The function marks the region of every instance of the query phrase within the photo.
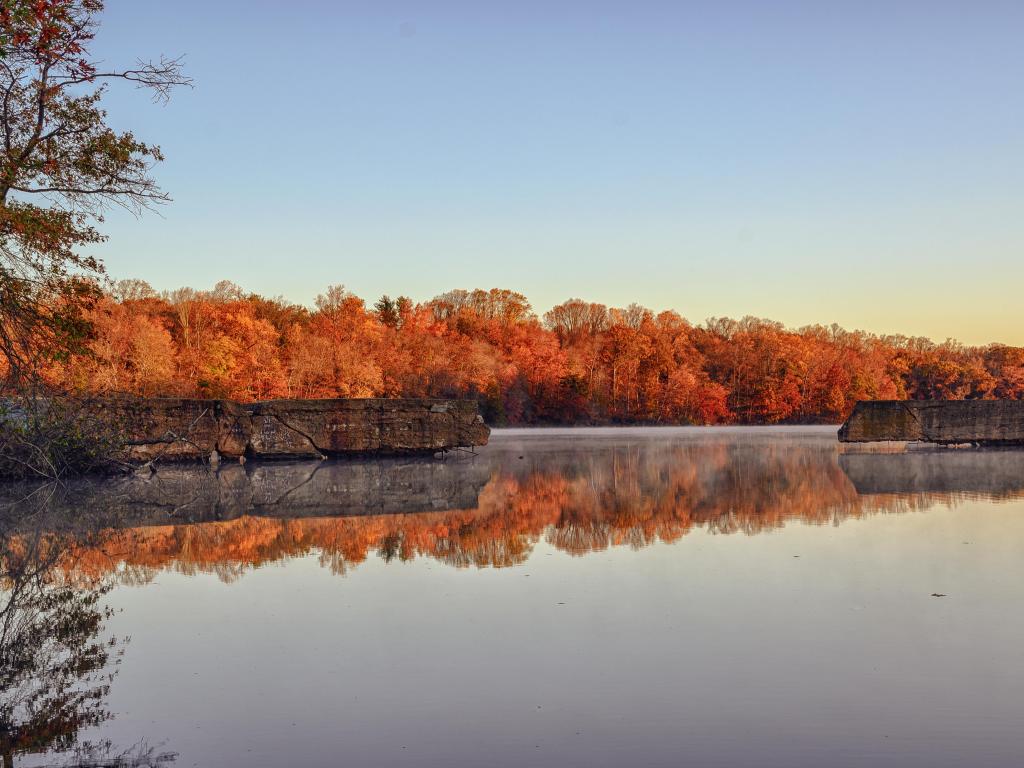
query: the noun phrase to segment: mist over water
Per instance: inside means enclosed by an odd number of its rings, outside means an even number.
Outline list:
[[[18,765],[67,764],[89,744],[180,765],[776,765],[1009,766],[1024,759],[1017,725],[1023,716],[1024,451],[936,451],[840,454],[833,427],[497,430],[486,449],[440,461],[329,462],[163,467],[152,477],[82,482],[70,488],[8,487],[1,521],[4,616],[72,611],[72,598],[114,610],[82,625],[79,646],[118,637],[119,672],[98,695],[105,717],[63,718],[64,737],[14,749]],[[0,693],[0,714],[15,721],[32,707]],[[36,603],[18,586],[34,562]],[[68,603],[44,603],[45,591],[65,590]],[[36,685],[55,675],[51,665],[38,664]]]

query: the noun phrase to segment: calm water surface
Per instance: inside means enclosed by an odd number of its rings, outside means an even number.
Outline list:
[[[163,469],[152,478],[95,482],[70,489],[7,489],[12,500],[2,518],[0,747],[16,765],[76,765],[122,757],[135,766],[1019,766],[1024,756],[1024,451],[959,451],[839,455],[834,428],[497,431],[480,455],[439,461],[335,462]]]

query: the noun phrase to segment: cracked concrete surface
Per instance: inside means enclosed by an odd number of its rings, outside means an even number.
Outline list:
[[[1024,401],[988,400],[932,401],[863,401],[858,403],[849,417],[839,430],[839,439],[844,442],[867,442],[890,441],[927,442],[939,444],[1018,445],[1024,444]]]
[[[244,404],[225,400],[197,400],[178,398],[154,398],[146,399],[112,399],[96,403],[96,417],[118,425],[127,436],[125,459],[137,462],[206,459],[215,451],[222,458],[318,458],[346,455],[432,454],[457,448],[485,445],[489,434],[474,401],[425,399],[374,399],[280,400]]]

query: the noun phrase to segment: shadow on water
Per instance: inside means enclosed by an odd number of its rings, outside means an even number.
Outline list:
[[[1024,450],[1009,449],[976,449],[962,450],[939,448],[935,449],[892,454],[878,453],[854,453],[839,456],[839,464],[859,494],[950,494],[983,498],[994,500],[1018,498],[1024,495]]]
[[[1024,451],[932,451],[903,454],[841,454],[830,431],[784,430],[659,430],[586,433],[500,433],[477,457],[443,460],[338,461],[231,464],[214,469],[192,465],[166,466],[153,475],[85,481],[59,489],[7,489],[49,496],[47,518],[54,529],[75,531],[90,524],[104,545],[78,547],[75,569],[96,579],[114,573],[124,582],[146,582],[164,567],[184,573],[211,572],[230,582],[250,567],[316,552],[325,566],[340,574],[375,554],[387,561],[427,556],[456,567],[506,566],[524,562],[540,540],[574,556],[618,546],[643,547],[658,542],[675,542],[697,527],[716,534],[758,534],[794,522],[836,525],[849,518],[920,510],[979,496],[1000,499],[1024,496]]]
[[[387,460],[310,461],[230,463],[214,468],[197,464],[167,464],[153,474],[81,479],[63,486],[16,485],[0,491],[0,507],[17,505],[17,499],[38,493],[50,497],[49,508],[62,514],[66,524],[73,526],[83,516],[94,522],[107,516],[123,527],[228,520],[244,516],[279,518],[422,513],[430,511],[473,507],[490,476],[487,465],[465,460]]]
[[[125,748],[106,741],[81,740],[80,734],[113,718],[105,704],[129,640],[108,635],[104,627],[112,615],[103,598],[115,583],[109,574],[91,574],[79,567],[78,555],[109,543],[115,535],[109,527],[113,520],[109,515],[99,522],[80,519],[72,532],[51,505],[53,488],[41,488],[4,509],[0,519],[0,754],[4,768],[10,767],[18,755],[57,755],[58,762],[46,765],[75,766],[154,766],[172,764],[176,754],[139,742]]]

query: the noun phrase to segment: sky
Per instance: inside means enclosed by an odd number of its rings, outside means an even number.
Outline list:
[[[710,317],[756,315],[797,327],[814,323],[979,343],[1024,343],[1020,306],[1024,277],[1024,51],[1024,2],[816,0],[475,2],[108,0],[94,50],[110,66],[181,53],[195,85],[161,107],[130,86],[114,86],[105,102],[113,125],[161,146],[167,158],[154,173],[174,202],[140,218],[112,211],[102,227],[110,240],[97,249],[113,278],[142,278],[159,290],[231,280],[247,290],[308,304],[330,284],[341,284],[371,302],[383,293],[426,300],[450,288],[510,288],[526,294],[539,314],[571,296],[621,307],[635,301],[654,310],[674,309],[695,323]]]

